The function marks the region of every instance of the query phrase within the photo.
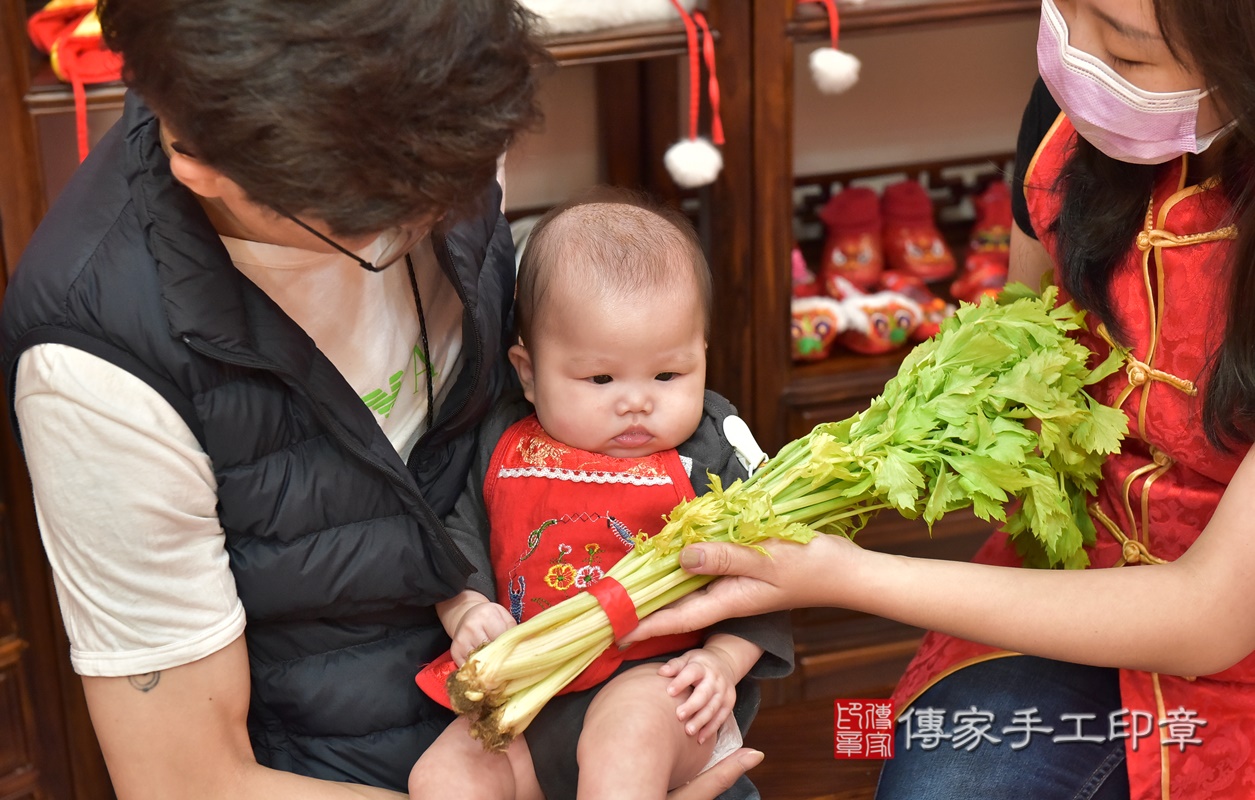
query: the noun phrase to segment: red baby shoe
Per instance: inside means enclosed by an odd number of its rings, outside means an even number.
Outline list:
[[[920,322],[911,335],[913,341],[920,342],[930,338],[937,333],[942,322],[956,311],[955,306],[932,292],[921,278],[898,270],[887,270],[882,276],[881,284],[884,289],[906,296],[918,304],[922,315]]]
[[[906,345],[922,320],[923,314],[917,303],[904,295],[888,291],[880,291],[875,293],[849,297],[841,303],[847,322],[847,327],[838,335],[837,342],[859,354],[874,355],[890,352]]]
[[[845,326],[844,312],[840,302],[830,297],[795,298],[791,304],[791,352],[793,361],[804,362],[821,360],[828,357],[833,343]]]
[[[791,269],[792,289],[791,294],[792,298],[814,297],[822,294],[822,289],[815,275],[809,268],[800,249],[795,245],[791,252]]]
[[[872,289],[879,279],[884,261],[881,246],[881,220],[878,196],[871,188],[853,187],[835,194],[817,214],[828,228],[820,276],[829,295],[838,296],[833,287],[835,278],[841,277],[864,289]]]
[[[951,286],[951,295],[957,300],[975,303],[984,295],[997,296],[1007,282],[1008,274],[1007,260],[1004,255],[996,252],[973,252],[968,254],[962,274]]]
[[[973,198],[976,216],[969,243],[969,252],[1009,254],[1010,234],[1012,222],[1011,194],[1008,184],[1002,180],[994,180],[978,195]]]
[[[886,187],[880,204],[883,221],[883,249],[885,266],[889,269],[901,270],[929,282],[950,278],[955,273],[955,259],[935,225],[932,202],[923,186],[914,180],[906,180]]]
[[[969,242],[969,249],[962,272],[951,287],[951,293],[956,299],[976,303],[982,295],[997,295],[1006,283],[1009,263],[1010,232],[1012,224],[1011,196],[1009,186],[1002,180],[995,180],[973,200],[976,216]]]

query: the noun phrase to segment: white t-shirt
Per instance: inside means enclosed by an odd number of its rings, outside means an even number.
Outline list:
[[[78,674],[109,677],[141,674],[186,664],[216,652],[242,634],[246,620],[228,562],[224,534],[216,514],[217,489],[210,461],[181,417],[154,389],[121,368],[68,345],[42,344],[28,350],[19,358],[14,396],[41,531],[71,647],[71,662]],[[461,365],[461,302],[436,261],[429,239],[412,252],[431,353],[422,354],[417,307],[404,261],[374,275],[346,257],[222,237],[235,265],[304,329],[371,409],[394,447],[405,459],[424,428],[428,412],[425,373],[430,362],[437,406]]]

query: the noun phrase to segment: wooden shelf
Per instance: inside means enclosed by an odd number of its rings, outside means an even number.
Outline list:
[[[819,361],[795,364],[792,370],[787,392],[791,400],[802,403],[817,397],[843,397],[848,396],[870,398],[880,394],[885,383],[896,374],[900,365],[911,348],[904,348],[880,355],[865,355],[854,353],[834,344],[834,353],[829,357]]]
[[[685,55],[687,51],[687,39],[683,23],[675,22],[620,27],[587,33],[548,37],[545,41],[548,50],[560,66],[570,66]],[[712,36],[718,41],[720,32],[712,29]]]
[[[965,21],[987,18],[1035,14],[1040,12],[1040,2],[1036,0],[868,0],[863,4],[839,3],[840,33],[844,34],[885,30],[906,26]],[[820,5],[808,3],[797,8],[793,19],[787,23],[786,34],[795,41],[821,41],[829,38],[829,25],[826,13]]]
[[[574,66],[678,56],[687,54],[687,40],[684,26],[677,22],[626,26],[587,33],[553,36],[545,39],[546,46],[558,66]],[[25,98],[27,106],[32,114],[64,112],[73,108],[73,96],[69,86],[57,78],[46,59],[36,58],[32,67],[31,86]],[[124,84],[117,82],[87,87],[88,107],[121,107],[126,88]],[[719,32],[711,30],[713,37],[718,41]]]
[[[72,112],[74,100],[71,88],[57,77],[46,59],[33,60],[30,87],[24,98],[28,110],[33,115],[68,112]],[[89,86],[85,90],[88,108],[121,108],[126,89],[125,85],[119,82]]]

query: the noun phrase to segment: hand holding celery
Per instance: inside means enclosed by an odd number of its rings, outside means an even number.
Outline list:
[[[978,518],[1001,521],[1028,566],[1076,568],[1088,563],[1082,546],[1093,541],[1094,531],[1086,510],[1086,497],[1095,490],[1104,457],[1116,451],[1127,428],[1124,413],[1097,403],[1084,389],[1121,367],[1117,351],[1091,370],[1089,350],[1067,335],[1080,326],[1082,315],[1069,304],[1056,307],[1053,287],[1040,296],[1014,285],[999,299],[963,305],[934,338],[916,347],[868,409],[842,422],[820,424],[808,435],[789,444],[749,479],[723,488],[716,478],[707,494],[676,507],[657,536],[639,536],[637,547],[606,574],[622,583],[641,618],[714,579],[688,574],[679,566],[678,553],[686,543],[725,540],[750,545],[776,537],[806,543],[819,532],[853,537],[877,511],[891,508],[910,518],[921,517],[930,525],[949,511],[971,507]],[[547,610],[472,653],[448,686],[456,711],[472,718],[472,733],[490,749],[500,749],[525,728],[541,707],[613,643],[614,634],[596,599],[585,592]],[[1022,502],[1008,518],[1005,506],[1014,498]]]

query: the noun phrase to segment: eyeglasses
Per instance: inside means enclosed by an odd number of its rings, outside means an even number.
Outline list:
[[[356,261],[364,269],[377,274],[403,258],[407,262],[409,280],[415,301],[419,321],[421,347],[424,354],[431,354],[423,305],[413,262],[408,253],[430,230],[424,227],[401,226],[390,229],[380,236],[391,236],[384,246],[373,264],[323,234],[298,218],[275,207],[276,212],[295,223],[334,249]],[[429,364],[426,370],[427,424],[429,431],[434,423],[434,386],[432,372]]]
[[[293,222],[332,248],[354,260],[363,268],[371,272],[380,272],[405,257],[416,244],[428,233],[428,228],[421,226],[397,226],[384,232],[380,237],[389,237],[384,243],[373,263],[362,258],[352,251],[344,247],[295,216],[275,207],[276,212]]]
[[[397,226],[386,231],[380,236],[389,236],[373,263],[364,259],[320,232],[302,220],[280,208],[273,207],[274,211],[296,224],[332,248],[354,260],[363,268],[371,272],[380,272],[402,259],[429,231],[428,227],[413,225]],[[186,157],[194,159],[198,158],[193,152],[177,140],[170,140],[169,145],[170,149]]]

